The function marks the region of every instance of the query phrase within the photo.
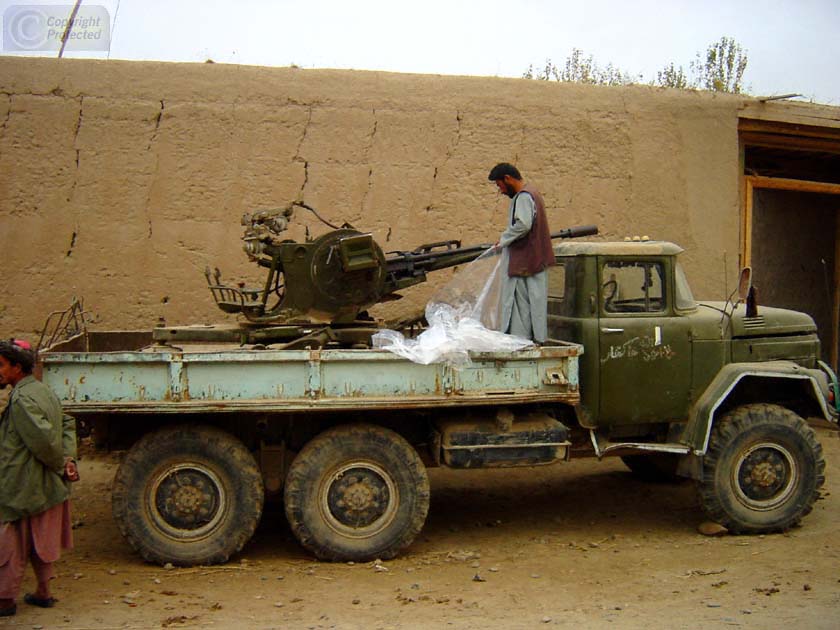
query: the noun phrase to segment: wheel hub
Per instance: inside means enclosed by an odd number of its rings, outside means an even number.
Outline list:
[[[797,477],[797,470],[792,456],[787,450],[778,444],[767,443],[755,445],[743,453],[735,468],[735,484],[739,499],[754,509],[771,509],[786,500],[793,490]]]
[[[397,504],[397,494],[393,481],[387,473],[375,464],[369,463],[356,463],[342,467],[331,476],[322,494],[321,504],[327,521],[333,529],[343,534],[358,537],[370,536],[381,530],[391,522],[395,513]]]
[[[212,472],[202,467],[184,465],[168,469],[158,477],[152,491],[152,516],[160,528],[168,534],[180,538],[200,537],[215,526],[222,514],[222,508],[225,502],[221,484]]]
[[[780,477],[784,472],[782,466],[775,466],[767,462],[763,462],[751,470],[750,476],[746,481],[748,484],[751,478],[753,483],[764,488],[768,488],[777,484]]]

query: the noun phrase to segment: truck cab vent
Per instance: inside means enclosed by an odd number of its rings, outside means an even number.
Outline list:
[[[743,320],[745,330],[746,329],[758,329],[764,327],[765,323],[763,316],[759,316],[755,317],[745,318]]]

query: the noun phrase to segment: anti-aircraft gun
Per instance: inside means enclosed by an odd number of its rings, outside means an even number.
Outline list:
[[[216,304],[225,313],[242,315],[244,319],[235,331],[228,329],[201,332],[195,329],[165,328],[155,331],[158,340],[198,338],[209,340],[232,335],[243,343],[284,343],[286,348],[328,345],[366,346],[377,329],[377,323],[368,316],[367,309],[376,304],[401,298],[399,291],[426,281],[427,273],[471,262],[493,245],[485,244],[463,247],[458,239],[421,245],[410,251],[383,252],[370,233],[363,233],[346,224],[305,242],[299,242],[283,237],[293,215],[293,205],[283,209],[246,214],[242,217],[244,249],[250,260],[268,271],[265,281],[260,287],[247,287],[243,282],[235,286],[223,284],[220,271],[207,269],[205,275]],[[597,234],[596,226],[579,226],[552,233],[552,238],[571,238]]]

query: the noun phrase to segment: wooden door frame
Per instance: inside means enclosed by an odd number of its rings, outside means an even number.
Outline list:
[[[812,193],[840,195],[840,184],[761,176],[744,175],[744,209],[741,234],[741,256],[742,266],[752,266],[752,236],[754,197],[754,189],[768,189]],[[840,221],[838,221],[838,230],[835,240],[835,259],[832,324],[830,354],[830,362],[835,370],[838,365],[838,342],[840,342]]]

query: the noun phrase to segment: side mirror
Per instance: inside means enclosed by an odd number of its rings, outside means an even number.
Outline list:
[[[746,301],[752,287],[752,272],[750,267],[746,267],[741,270],[738,286],[739,301]]]

